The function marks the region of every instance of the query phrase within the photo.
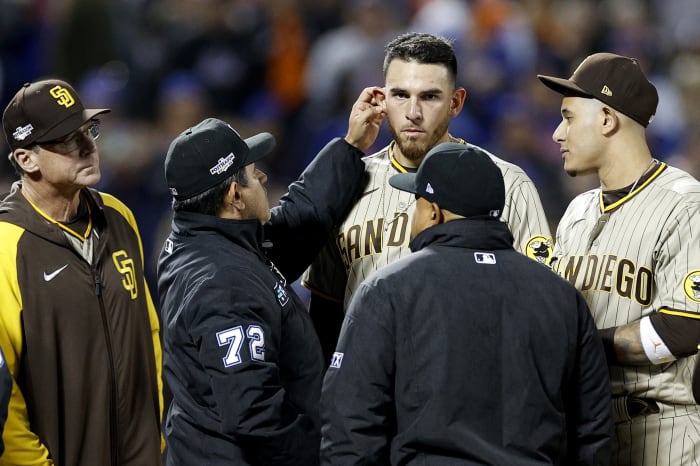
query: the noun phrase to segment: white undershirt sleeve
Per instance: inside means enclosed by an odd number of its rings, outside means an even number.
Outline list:
[[[651,363],[657,365],[672,361],[676,359],[654,328],[648,315],[640,320],[640,338],[646,355]]]

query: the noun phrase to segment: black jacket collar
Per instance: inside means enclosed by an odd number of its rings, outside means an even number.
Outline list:
[[[426,229],[417,235],[410,243],[411,250],[415,252],[433,244],[472,249],[496,250],[512,248],[513,236],[505,223],[496,219],[488,218],[455,220],[440,224]]]
[[[229,241],[243,248],[257,253],[263,255],[262,244],[263,246],[263,227],[258,219],[234,220],[236,219],[225,219],[213,216],[190,212],[175,212],[173,219],[173,232],[178,235],[183,237],[190,236],[204,236],[213,234],[217,234],[222,236]]]

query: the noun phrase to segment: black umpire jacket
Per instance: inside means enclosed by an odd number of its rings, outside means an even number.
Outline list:
[[[320,438],[319,402],[323,368],[321,348],[304,303],[291,288],[291,282],[300,275],[327,239],[328,232],[346,212],[359,187],[363,168],[360,151],[339,139],[326,146],[272,212],[271,221],[263,227],[258,220],[229,220],[195,213],[175,212],[171,232],[164,245],[158,263],[158,283],[163,325],[164,374],[174,397],[166,421],[167,465],[318,465]]]
[[[322,465],[580,465],[607,464],[612,423],[608,373],[602,346],[586,303],[576,289],[544,266],[513,250],[512,238],[505,224],[491,219],[454,220],[425,230],[411,242],[412,254],[381,269],[365,281],[351,300],[334,358],[324,380],[322,399]]]

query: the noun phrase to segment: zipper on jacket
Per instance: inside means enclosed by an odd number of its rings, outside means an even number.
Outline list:
[[[101,281],[99,275],[99,274],[94,271],[93,272],[94,279],[95,291],[96,295],[101,302]]]
[[[111,459],[112,465],[117,466],[119,463],[119,444],[117,414],[117,392],[116,373],[112,348],[112,343],[102,292],[102,286],[98,268],[93,266],[93,276],[95,288],[95,292],[98,300],[105,338],[106,342],[110,375],[111,392],[110,397],[110,423]]]

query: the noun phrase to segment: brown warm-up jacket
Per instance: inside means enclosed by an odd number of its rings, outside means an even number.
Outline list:
[[[81,204],[90,208],[91,221],[86,231],[72,232],[92,238],[94,243],[92,264],[69,243],[67,231],[28,202],[15,184],[11,193],[0,203],[0,342],[14,380],[7,421],[3,435],[5,451],[0,464],[25,465],[161,465],[161,355],[157,314],[144,278],[141,240],[131,211],[114,197],[89,189],[81,191]]]

